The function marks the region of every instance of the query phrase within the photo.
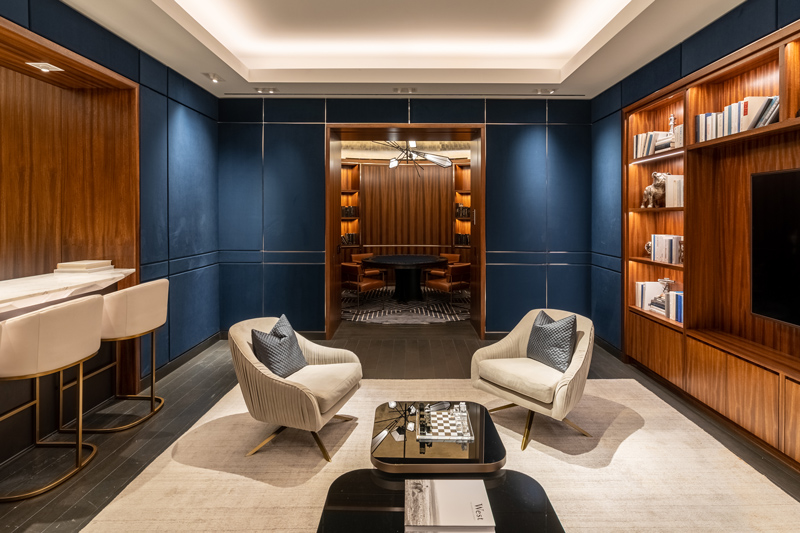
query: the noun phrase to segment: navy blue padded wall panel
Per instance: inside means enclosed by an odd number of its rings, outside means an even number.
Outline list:
[[[489,125],[486,131],[486,249],[490,251],[546,251],[546,126],[503,126]]]
[[[159,368],[169,362],[169,314],[168,312],[167,322],[162,326],[156,330],[156,368]],[[151,335],[147,335],[141,338],[140,365],[140,377],[143,378],[150,374],[151,364]],[[148,269],[142,268],[140,282],[144,283],[158,279],[167,279],[166,275],[149,275]]]
[[[27,28],[29,27],[28,4],[29,4],[28,0],[3,0],[0,4],[0,17],[3,17],[19,25]]]
[[[796,0],[778,0],[777,11],[777,21],[778,29],[785,26],[800,19],[800,3]]]
[[[595,122],[622,108],[621,84],[617,83],[594,98],[591,103],[592,122]]]
[[[273,99],[269,98],[264,100],[264,122],[325,122],[325,99]]]
[[[326,104],[327,108],[326,119],[328,123],[408,123],[408,99],[402,99],[327,99]]]
[[[415,123],[484,123],[485,119],[484,104],[484,99],[410,99],[410,122]]]
[[[65,4],[58,0],[35,0],[30,3],[29,18],[29,28],[36,33],[110,69],[134,81],[139,82],[139,53],[138,49]]]
[[[486,99],[486,123],[504,123],[508,124],[519,123],[545,123],[547,118],[547,105],[546,100],[542,99],[520,100],[502,100]]]
[[[554,265],[547,265],[547,307],[573,312],[591,318],[591,265]]]
[[[140,90],[140,259],[142,264],[165,261],[169,258],[168,250],[168,101],[166,97],[143,86]]]
[[[591,248],[592,252],[621,257],[621,203],[622,169],[621,155],[622,147],[622,123],[621,110],[592,125],[592,158],[591,209],[592,215]]]
[[[264,264],[264,316],[278,317],[282,314],[286,315],[294,329],[301,331],[325,331],[325,264]]]
[[[219,332],[220,319],[219,290],[219,265],[210,266],[170,276],[169,314],[170,318],[170,361],[174,359],[211,336]]]
[[[621,82],[621,90],[622,108],[676,81],[681,78],[681,58],[683,54],[681,45],[677,45],[635,72],[630,75]]]
[[[490,332],[506,332],[511,330],[529,310],[546,307],[546,265],[498,265],[486,264],[486,330]]]
[[[548,124],[587,124],[591,123],[591,100],[547,100],[547,120]]]
[[[263,280],[263,266],[259,263],[223,263],[219,264],[220,288],[220,331],[226,331],[234,324],[243,320],[262,316],[263,296],[262,284]]]
[[[594,323],[596,335],[615,347],[621,350],[622,342],[622,291],[622,277],[621,273],[597,267],[591,266],[591,286],[592,290],[591,303],[591,313],[590,317]]]
[[[169,100],[169,161],[169,252],[171,260],[218,250],[217,226],[218,221],[217,150],[217,123],[205,116],[174,101]]]
[[[547,251],[562,251],[577,252],[590,250],[591,234],[591,148],[591,125],[565,125],[561,126],[548,126],[547,157]]]
[[[236,122],[259,123],[263,122],[263,110],[264,100],[260,98],[251,98],[247,99],[242,98],[238,99],[219,99],[219,122]]]
[[[262,204],[263,200],[262,179],[262,124],[220,123],[219,131],[219,250],[262,250]]]
[[[748,0],[721,17],[687,39],[682,44],[682,55],[681,76],[685,76],[727,55],[776,30],[777,26],[777,0]]]
[[[168,93],[169,97],[215,120],[218,120],[218,99],[213,95],[181,75],[169,68],[168,75]]]
[[[153,58],[145,53],[140,51],[139,55],[140,61],[139,65],[140,73],[140,84],[144,85],[162,94],[167,95],[168,91],[168,67]]]
[[[271,251],[321,251],[325,249],[324,235],[325,223],[325,129],[324,125],[269,124],[264,126],[264,249]]]

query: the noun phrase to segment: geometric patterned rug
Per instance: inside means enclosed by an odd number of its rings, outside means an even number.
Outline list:
[[[470,316],[470,305],[469,290],[454,294],[452,306],[448,294],[422,287],[424,297],[427,301],[413,301],[405,303],[401,303],[394,300],[394,287],[388,286],[362,294],[360,308],[356,308],[357,300],[354,292],[346,290],[342,292],[342,319],[356,322],[380,324],[423,324],[452,322],[464,320],[468,320]]]

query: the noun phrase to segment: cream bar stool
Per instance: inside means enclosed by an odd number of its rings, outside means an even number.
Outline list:
[[[113,366],[119,368],[120,354],[120,341],[127,340],[151,334],[151,378],[149,396],[115,394],[117,399],[126,400],[145,400],[150,402],[150,411],[132,422],[121,426],[83,429],[89,433],[107,433],[121,431],[137,426],[150,418],[164,406],[164,399],[155,395],[156,367],[156,345],[155,330],[165,324],[167,316],[169,280],[162,279],[142,284],[105,295],[104,300],[102,323],[102,341],[115,342],[116,357],[114,362],[86,377],[88,378]],[[61,428],[65,431],[74,431],[74,428]],[[62,394],[64,389],[62,372]]]
[[[95,355],[100,347],[100,331],[103,308],[103,298],[97,295],[66,302],[0,322],[0,380],[5,381],[27,379],[34,379],[35,392],[33,400],[0,416],[0,422],[30,407],[35,408],[35,423],[34,427],[35,447],[76,447],[75,466],[65,474],[41,488],[23,493],[0,497],[0,502],[20,500],[38,495],[55,487],[67,480],[87,465],[97,452],[96,445],[83,442],[82,408],[83,398],[83,363]],[[40,377],[78,365],[76,404],[76,441],[72,442],[41,441],[39,425],[40,415]],[[84,448],[88,449],[90,453],[84,456]]]

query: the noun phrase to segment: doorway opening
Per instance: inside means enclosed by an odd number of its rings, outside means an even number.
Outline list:
[[[356,322],[389,323],[433,323],[469,320],[480,337],[485,337],[484,167],[484,125],[443,126],[439,125],[377,124],[373,125],[331,125],[327,127],[326,228],[326,337],[331,338],[343,319]],[[414,150],[404,153],[396,147]]]

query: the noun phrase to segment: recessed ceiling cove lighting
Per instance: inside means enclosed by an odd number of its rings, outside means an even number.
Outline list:
[[[31,66],[40,70],[43,72],[49,72],[62,71],[64,70],[51,64],[43,62],[26,62],[27,65]]]
[[[213,83],[218,83],[226,81],[223,79],[218,75],[214,73],[203,73],[203,75],[209,78]]]

